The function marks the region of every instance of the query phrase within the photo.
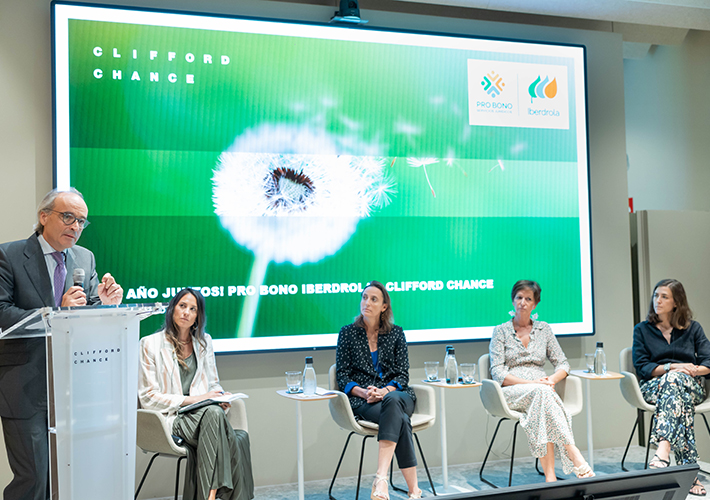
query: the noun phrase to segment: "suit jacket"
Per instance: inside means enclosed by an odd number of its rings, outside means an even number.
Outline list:
[[[164,330],[143,338],[140,343],[140,366],[138,396],[142,408],[159,411],[165,415],[171,429],[178,410],[186,398],[183,394],[178,361],[172,346],[165,337]],[[205,334],[205,347],[201,346],[197,340],[193,338],[193,348],[197,362],[197,369],[189,391],[189,396],[198,396],[214,390],[223,391],[219,381],[212,344],[212,340],[210,334]]]
[[[34,234],[26,240],[11,242],[0,245],[0,328],[7,329],[39,308],[55,306],[53,290],[44,255],[38,240],[38,235]],[[10,418],[29,418],[38,411],[46,410],[47,381],[46,376],[46,346],[44,338],[0,340],[0,416]],[[87,302],[90,306],[101,302],[98,296],[98,279],[95,268],[95,260],[92,252],[80,246],[74,246],[66,251],[67,274],[64,291],[73,285],[72,276],[74,269],[81,268],[85,270],[84,288],[87,292]]]
[[[338,388],[343,391],[349,382],[354,382],[362,388],[366,388],[371,385],[381,388],[393,381],[398,383],[403,391],[409,394],[415,402],[416,396],[413,389],[408,386],[409,376],[408,348],[402,327],[394,326],[390,332],[378,335],[378,364],[382,372],[381,378],[373,363],[365,329],[352,324],[342,327],[339,334],[336,355],[336,369]],[[353,410],[366,403],[365,399],[350,395],[349,400]]]

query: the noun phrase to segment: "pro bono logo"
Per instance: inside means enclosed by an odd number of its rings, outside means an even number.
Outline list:
[[[501,94],[505,85],[501,76],[494,71],[490,71],[487,75],[484,76],[481,82],[483,88],[490,96],[494,98]]]

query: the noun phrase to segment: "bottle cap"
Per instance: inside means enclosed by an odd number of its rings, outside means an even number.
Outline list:
[[[306,358],[305,356],[305,363],[308,364],[313,364],[313,358],[311,356],[307,356]]]
[[[596,345],[597,348],[603,348],[603,342],[597,342]]]
[[[450,347],[449,352],[450,355],[455,355],[455,349],[454,347]]]
[[[447,345],[445,349],[447,351],[445,352],[449,352],[452,348],[453,350],[453,346],[449,345]]]

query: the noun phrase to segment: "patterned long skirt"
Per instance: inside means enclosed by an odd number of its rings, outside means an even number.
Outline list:
[[[668,441],[674,454],[677,464],[697,463],[698,458],[694,430],[694,407],[704,401],[706,394],[703,377],[695,377],[676,371],[671,371],[659,377],[640,382],[639,386],[643,397],[646,402],[656,406],[653,430],[651,436],[651,443],[657,444],[662,440]]]
[[[571,418],[564,409],[563,403],[558,395],[551,387],[541,384],[517,384],[503,387],[503,393],[510,409],[523,413],[519,423],[525,431],[532,456],[539,458],[547,455],[547,443],[554,443],[556,453],[559,457],[565,474],[571,473],[573,465],[564,446],[575,444],[572,431]]]

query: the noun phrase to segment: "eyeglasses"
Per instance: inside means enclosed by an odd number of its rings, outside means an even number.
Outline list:
[[[56,213],[60,216],[62,220],[65,225],[70,226],[77,222],[80,228],[83,229],[91,223],[85,218],[77,218],[73,213],[69,212],[59,212],[55,210],[48,210],[55,213]]]

